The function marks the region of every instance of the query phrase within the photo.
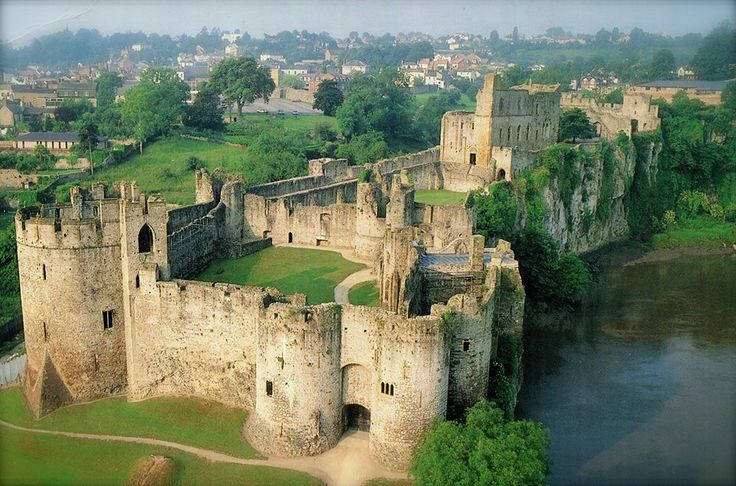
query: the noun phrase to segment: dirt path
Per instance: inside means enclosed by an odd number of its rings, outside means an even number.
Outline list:
[[[264,466],[294,470],[306,473],[329,485],[359,486],[373,478],[388,478],[403,479],[407,478],[406,474],[389,471],[373,461],[368,452],[368,433],[348,431],[336,447],[318,456],[290,458],[245,459],[210,450],[169,441],[150,438],[70,432],[29,428],[16,425],[0,420],[0,426],[23,432],[67,437],[79,439],[110,441],[144,444],[175,449],[189,453],[212,462],[232,463],[250,466]]]
[[[348,276],[335,287],[334,292],[335,302],[339,304],[349,304],[349,289],[359,283],[373,280],[374,278],[370,269],[363,269]]]

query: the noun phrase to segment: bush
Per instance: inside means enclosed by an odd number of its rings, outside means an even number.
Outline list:
[[[189,170],[194,171],[198,170],[205,167],[205,163],[202,160],[195,156],[190,156],[187,160],[187,165]]]
[[[419,448],[415,451],[410,471],[419,485],[438,485],[505,484],[543,485],[549,469],[549,433],[541,424],[530,421],[508,421],[501,410],[495,404],[481,399],[469,410],[464,424],[442,420],[436,422],[428,432]]]

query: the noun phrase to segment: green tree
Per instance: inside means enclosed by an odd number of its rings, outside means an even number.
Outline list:
[[[335,155],[340,158],[347,158],[351,164],[360,165],[377,161],[388,156],[389,152],[388,146],[380,132],[371,131],[351,138],[349,142],[339,145],[336,150]]]
[[[313,108],[323,111],[324,114],[328,116],[335,116],[337,110],[342,104],[344,99],[342,93],[336,80],[323,80],[319,84],[314,96],[314,101]]]
[[[380,131],[389,144],[399,141],[413,140],[416,136],[412,116],[414,109],[413,97],[402,74],[395,69],[389,68],[384,68],[376,76],[362,75],[356,75],[349,84],[344,102],[338,109],[336,113],[339,128],[346,137],[350,138],[372,131]]]
[[[453,484],[458,486],[483,485],[543,485],[549,469],[549,433],[541,424],[530,421],[507,421],[502,411],[493,403],[481,399],[469,410],[464,424],[441,420],[435,423],[414,455],[410,471],[420,486]]]
[[[604,103],[623,104],[623,90],[620,88],[616,88],[604,96],[601,100]]]
[[[518,202],[515,195],[512,183],[508,181],[492,184],[489,188],[489,196],[477,197],[476,209],[477,221],[477,231],[489,240],[494,237],[504,239],[510,241],[514,241],[518,206]]]
[[[213,89],[209,83],[202,83],[193,103],[185,108],[184,112],[183,121],[184,125],[202,130],[221,130],[224,128],[223,111],[218,93]]]
[[[519,85],[525,83],[529,77],[528,73],[523,70],[519,65],[514,65],[506,70],[501,76],[502,86],[506,88]]]
[[[98,127],[94,122],[91,115],[88,115],[83,118],[77,131],[79,140],[78,145],[81,150],[87,151],[89,157],[90,165],[93,173],[94,171],[92,152],[95,147],[96,148],[99,138]]]
[[[179,123],[184,112],[185,102],[188,98],[189,87],[180,79],[173,70],[148,68],[141,75],[140,83],[128,91],[122,109],[122,121],[139,145],[142,154],[143,144],[152,138],[169,133],[175,125]]]
[[[585,112],[579,108],[573,108],[563,112],[560,118],[559,133],[560,142],[571,139],[574,144],[577,138],[592,138],[595,134],[595,129],[591,124]]]
[[[106,72],[101,74],[97,81],[96,88],[97,109],[105,109],[112,105],[115,101],[116,89],[122,87],[123,83],[121,77],[115,73]]]
[[[424,139],[428,144],[437,145],[440,141],[441,121],[444,114],[449,111],[454,110],[460,107],[460,100],[461,94],[459,90],[454,89],[452,90],[443,90],[436,95],[430,96],[426,103],[418,108],[415,116],[416,124]]]
[[[228,105],[236,104],[238,115],[242,114],[243,106],[260,98],[267,102],[276,87],[267,68],[258,65],[253,57],[238,57],[224,60],[213,69],[210,75],[210,82],[215,90],[223,96]]]
[[[285,75],[281,80],[281,86],[286,87],[297,89],[304,89],[304,84],[298,76],[294,75]]]
[[[710,80],[716,80],[731,79],[736,77],[736,31],[730,23],[723,23],[706,36],[696,54],[690,64],[701,79]]]
[[[659,49],[653,56],[650,68],[650,77],[654,79],[672,79],[675,75],[676,65],[673,53],[667,49]]]

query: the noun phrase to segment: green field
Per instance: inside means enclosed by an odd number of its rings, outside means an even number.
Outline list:
[[[262,484],[317,485],[319,481],[303,473],[266,467],[229,464],[215,464],[177,450],[147,445],[90,440],[43,435],[14,430],[0,426],[0,484],[122,484],[137,461],[151,454],[170,456],[178,466],[177,484]],[[157,398],[129,404],[122,396],[62,408],[39,420],[34,420],[28,411],[19,387],[0,389],[0,419],[27,428],[155,438],[209,449],[244,458],[254,458],[257,454],[239,436],[246,412],[213,402],[196,398]]]
[[[349,289],[349,303],[356,305],[361,305],[375,307],[380,305],[379,289],[377,288],[376,283],[372,281],[362,282]]]
[[[665,248],[690,247],[697,246],[701,247],[716,248],[736,244],[736,223],[721,221],[705,216],[676,222],[674,227],[663,233],[653,235],[651,242],[653,247],[658,249]]]
[[[286,294],[305,293],[309,304],[316,304],[334,301],[334,289],[337,284],[349,275],[363,268],[362,264],[349,261],[336,252],[279,246],[269,248],[235,260],[221,259],[215,260],[194,279],[202,281],[220,282],[263,287],[274,287]]]
[[[260,466],[214,463],[177,450],[147,445],[70,438],[37,434],[13,430],[0,426],[0,484],[57,485],[104,484],[124,484],[128,475],[139,460],[153,454],[171,457],[177,466],[176,484],[189,485],[209,484],[222,485],[319,485],[318,480],[306,474],[295,471]]]
[[[457,192],[445,190],[417,190],[415,193],[415,202],[430,205],[461,205],[464,203],[467,193],[463,192]]]
[[[476,102],[472,100],[464,93],[461,93],[460,104],[459,110],[470,111],[475,111]],[[417,105],[423,105],[428,101],[431,96],[437,96],[438,93],[423,93],[415,95],[414,94]]]
[[[254,122],[275,123],[280,125],[287,129],[305,129],[310,130],[321,124],[325,124],[329,126],[333,129],[337,129],[337,123],[336,118],[324,115],[297,115],[287,114],[278,116],[265,114],[244,114],[238,119],[250,122]]]
[[[214,402],[196,398],[154,398],[139,402],[129,402],[123,397],[114,397],[85,404],[66,407],[58,410],[39,420],[33,419],[25,404],[20,388],[14,387],[0,390],[0,419],[23,427],[68,431],[156,438],[182,443],[216,451],[239,457],[248,458],[256,457],[256,453],[239,435],[247,415],[244,411]]]
[[[137,153],[128,160],[118,165],[97,170],[92,178],[85,179],[83,184],[87,185],[94,181],[107,181],[110,185],[122,180],[137,181],[140,191],[148,194],[161,192],[167,203],[182,204],[190,204],[194,202],[195,182],[194,172],[187,167],[187,159],[191,156],[195,156],[202,160],[209,170],[219,167],[234,173],[242,172],[242,167],[245,149],[220,143],[194,140],[173,136],[145,146],[143,155]],[[57,195],[68,197],[69,187],[79,184],[79,180],[59,187],[56,191]]]

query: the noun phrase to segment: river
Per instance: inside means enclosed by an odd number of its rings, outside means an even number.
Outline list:
[[[690,255],[660,258],[655,254],[602,272],[579,312],[571,316],[563,331],[530,331],[525,338],[525,374],[517,415],[542,422],[550,430],[552,467],[548,481],[552,484],[732,484],[736,482],[736,255]]]

